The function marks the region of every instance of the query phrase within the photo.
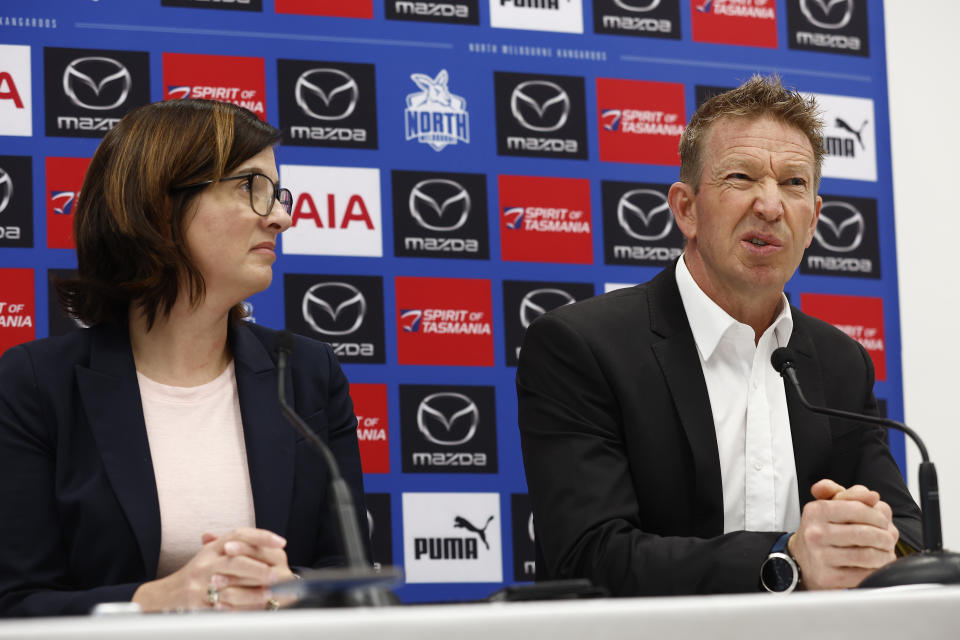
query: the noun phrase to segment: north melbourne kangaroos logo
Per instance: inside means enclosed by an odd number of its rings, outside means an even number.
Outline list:
[[[436,151],[440,151],[449,145],[454,145],[460,142],[469,143],[469,115],[466,109],[466,100],[461,96],[452,94],[449,89],[449,76],[444,68],[433,78],[425,74],[415,73],[410,76],[413,82],[422,90],[406,95],[405,123],[406,141],[415,140],[428,145]]]

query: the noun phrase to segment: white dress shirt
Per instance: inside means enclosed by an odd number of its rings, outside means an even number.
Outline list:
[[[724,506],[724,533],[739,531],[796,531],[800,522],[800,514],[795,463],[783,380],[770,364],[770,356],[777,347],[787,345],[794,326],[789,305],[784,295],[778,316],[755,345],[755,330],[730,316],[699,288],[681,257],[676,268],[676,280],[697,348],[706,384],[717,436]]]

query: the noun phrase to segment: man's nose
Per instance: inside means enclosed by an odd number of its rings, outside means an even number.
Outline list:
[[[780,218],[783,214],[783,203],[779,186],[774,180],[762,180],[758,183],[756,196],[753,205],[753,209],[756,214],[767,221],[774,221]]]

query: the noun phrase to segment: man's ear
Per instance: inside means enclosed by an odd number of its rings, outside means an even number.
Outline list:
[[[805,247],[808,248],[812,242],[817,225],[822,205],[822,197],[817,194],[815,202],[814,214],[811,221],[806,240]]]
[[[687,183],[678,181],[672,184],[668,193],[668,204],[673,214],[678,227],[688,241],[696,236],[697,216],[694,188]]]

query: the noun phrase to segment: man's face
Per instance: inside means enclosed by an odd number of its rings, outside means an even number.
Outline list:
[[[673,186],[681,190],[678,201],[670,200],[679,225],[687,239],[688,265],[701,287],[717,302],[731,295],[741,297],[755,294],[760,297],[781,291],[798,266],[805,248],[810,245],[819,214],[821,202],[814,185],[815,159],[809,140],[800,130],[765,115],[755,119],[721,119],[710,126],[704,140],[703,164],[699,190],[680,182]]]

